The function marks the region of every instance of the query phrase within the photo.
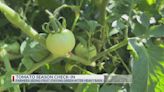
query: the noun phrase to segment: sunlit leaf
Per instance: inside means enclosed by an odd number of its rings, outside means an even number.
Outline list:
[[[164,55],[164,48],[157,46],[151,43],[151,41],[150,41],[146,44],[146,48],[145,45],[143,43],[134,38],[129,39],[129,40],[132,46],[137,53],[139,57],[138,59],[134,59],[134,62],[132,70],[133,72],[133,80],[132,84],[131,89],[132,92],[162,92],[162,91],[164,88]]]

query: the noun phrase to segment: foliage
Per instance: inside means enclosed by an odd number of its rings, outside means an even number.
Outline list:
[[[164,0],[0,0],[0,73],[0,91],[19,92],[91,92],[163,92],[164,86],[164,13]],[[25,85],[27,84],[13,85],[10,81],[10,76],[15,73],[38,74],[107,74],[133,74],[133,80],[131,84],[80,84],[45,84],[43,85],[33,84]],[[62,29],[69,29],[74,34],[76,42],[75,47],[81,44],[85,47],[82,53],[80,49],[76,50],[75,48],[61,57],[54,55],[47,49],[46,40],[49,34],[60,33]],[[90,56],[90,49],[93,45],[95,51],[94,55]],[[88,55],[87,59],[83,54]],[[61,46],[61,48],[66,48],[66,46]]]

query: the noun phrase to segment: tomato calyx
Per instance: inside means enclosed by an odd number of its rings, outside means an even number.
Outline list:
[[[56,33],[63,31],[65,28],[66,30],[66,19],[63,17],[56,18],[56,16],[49,11],[47,9],[46,12],[47,13],[49,14],[49,22],[44,23],[42,26],[43,31],[45,31],[47,33],[53,33],[51,34],[58,32]],[[62,23],[59,22],[59,20],[62,20]]]

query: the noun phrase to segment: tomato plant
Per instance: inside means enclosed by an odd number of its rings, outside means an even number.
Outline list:
[[[164,71],[164,30],[164,0],[0,0],[0,92],[163,92],[164,86]],[[42,85],[38,84],[15,84],[11,83],[11,74],[100,74],[112,76],[117,76],[108,79],[113,79],[111,83],[94,84],[90,83],[82,84],[46,84]],[[125,77],[129,82],[125,81]]]

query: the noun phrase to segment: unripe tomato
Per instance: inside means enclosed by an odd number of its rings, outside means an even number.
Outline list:
[[[95,46],[93,45],[89,47],[84,46],[84,45],[80,43],[76,46],[75,50],[75,54],[84,58],[90,59],[97,55],[97,51]]]
[[[75,44],[75,39],[74,35],[71,31],[67,29],[63,29],[61,32],[52,34],[49,34],[46,40],[46,45],[48,50],[53,54],[57,56],[63,56],[69,52],[74,48]]]

